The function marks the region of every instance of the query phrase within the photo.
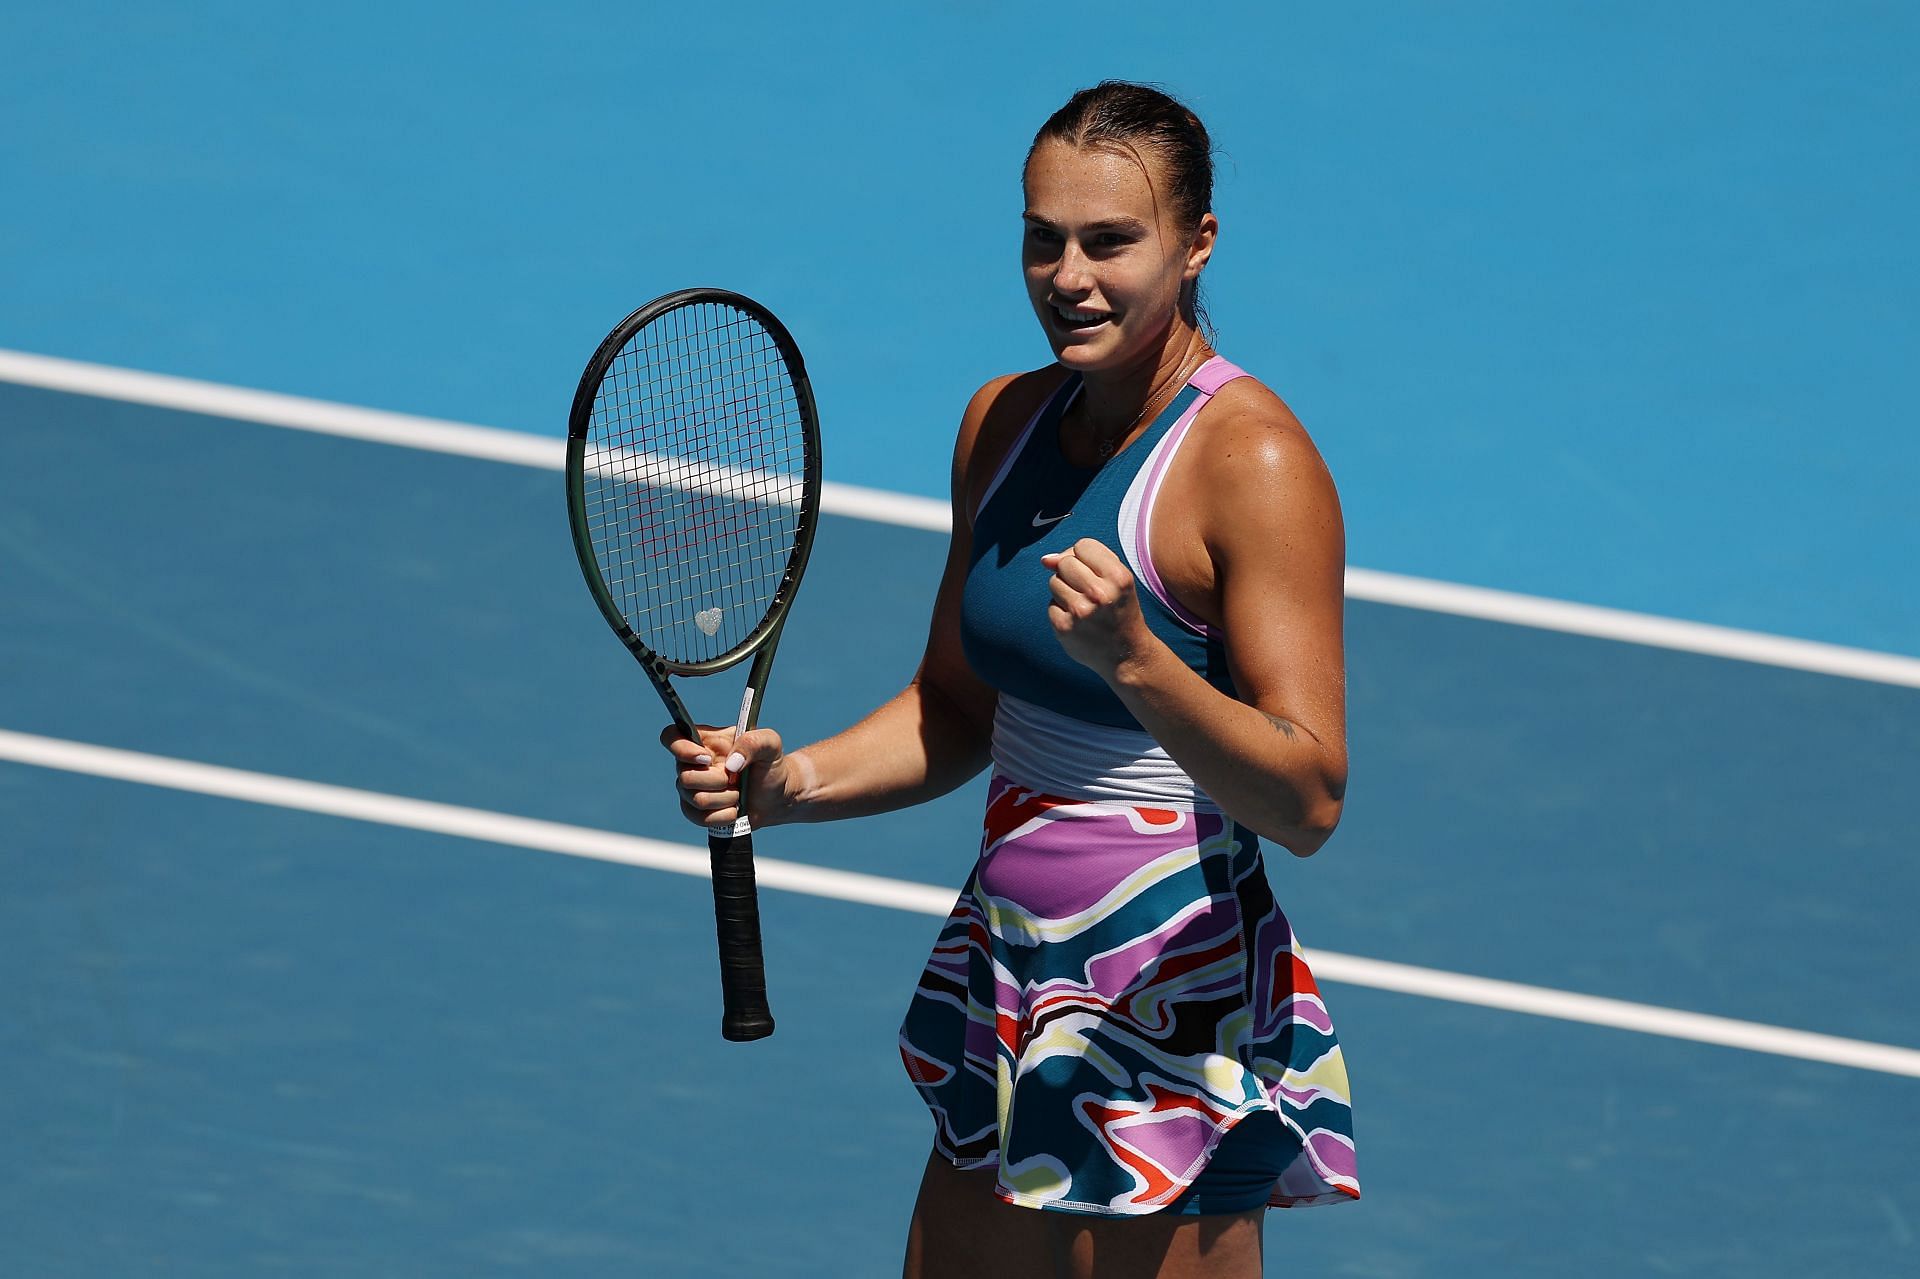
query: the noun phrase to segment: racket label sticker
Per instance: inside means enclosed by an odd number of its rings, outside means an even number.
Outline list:
[[[755,688],[750,684],[744,689],[735,727],[735,749],[738,750],[738,739],[746,732],[756,693]],[[751,833],[751,819],[742,811],[735,824],[732,832],[733,838],[739,838]],[[742,791],[740,803],[743,809],[745,796],[744,767],[741,780],[737,783]]]

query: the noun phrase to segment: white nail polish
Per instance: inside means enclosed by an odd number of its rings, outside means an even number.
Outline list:
[[[729,756],[726,763],[726,771],[731,772],[737,772],[744,767],[745,759],[741,753],[736,751]]]

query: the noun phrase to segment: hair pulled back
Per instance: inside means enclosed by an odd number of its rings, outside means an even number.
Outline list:
[[[1196,114],[1177,99],[1155,86],[1120,80],[1107,80],[1080,90],[1049,117],[1036,134],[1027,156],[1028,164],[1043,141],[1056,140],[1077,147],[1109,148],[1151,154],[1158,162],[1158,178],[1177,227],[1189,235],[1211,209],[1213,185],[1213,149],[1209,134]],[[1197,278],[1182,291],[1182,305],[1189,322],[1208,329]]]

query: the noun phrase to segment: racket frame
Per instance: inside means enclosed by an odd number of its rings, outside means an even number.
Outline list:
[[[663,295],[634,310],[607,335],[590,359],[578,385],[570,411],[565,473],[571,536],[583,576],[605,621],[645,672],[683,737],[699,742],[699,731],[682,698],[670,685],[669,676],[698,677],[719,673],[753,657],[736,726],[740,733],[755,727],[775,652],[817,531],[821,483],[821,455],[816,404],[799,349],[784,325],[765,307],[740,293],[714,288],[687,288]],[[628,622],[605,582],[593,546],[585,499],[585,454],[601,382],[621,351],[642,329],[678,309],[702,303],[726,305],[751,317],[772,337],[790,376],[801,421],[803,444],[802,499],[791,552],[773,597],[759,623],[734,647],[715,657],[693,662],[672,661],[655,652]],[[750,818],[744,811],[730,831],[709,831],[724,1006],[722,1034],[730,1040],[756,1040],[772,1033],[774,1023],[768,1008],[753,868]]]

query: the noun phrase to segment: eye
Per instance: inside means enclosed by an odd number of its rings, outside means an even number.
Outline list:
[[[1030,242],[1041,244],[1054,244],[1060,241],[1059,233],[1049,228],[1033,224],[1028,224],[1026,230],[1027,237]]]

